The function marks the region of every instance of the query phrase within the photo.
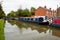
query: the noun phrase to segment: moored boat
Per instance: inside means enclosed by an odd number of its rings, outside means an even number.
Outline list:
[[[60,27],[60,19],[59,18],[57,19],[52,20],[52,23],[49,25],[55,27]]]
[[[18,20],[21,21],[33,22],[41,24],[48,24],[47,17],[45,16],[40,16],[38,17],[19,17]]]

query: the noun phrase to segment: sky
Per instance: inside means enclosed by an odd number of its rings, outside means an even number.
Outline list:
[[[2,2],[3,9],[7,15],[9,12],[13,10],[13,11],[17,11],[19,8],[25,9],[26,8],[30,9],[31,7],[35,7],[37,9],[39,6],[44,7],[46,5],[48,9],[51,8],[55,10],[57,9],[57,5],[58,5],[58,7],[60,7],[60,0],[2,0],[3,2]],[[0,0],[1,1],[1,0]]]

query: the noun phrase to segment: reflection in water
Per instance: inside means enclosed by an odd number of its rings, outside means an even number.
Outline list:
[[[51,28],[52,30],[52,35],[59,37],[60,37],[60,28],[53,28],[55,27]]]
[[[34,24],[34,23],[28,23],[28,22],[18,22],[18,21],[6,21],[6,23],[5,23],[5,38],[6,40],[60,40],[60,38],[56,36],[52,36],[55,35],[53,32],[54,32],[54,28],[50,28],[51,27],[43,26],[43,25]],[[14,25],[11,25],[11,23],[14,23]],[[58,28],[57,31],[58,31]],[[10,23],[10,22],[12,22]],[[58,36],[60,36],[58,35]],[[52,29],[53,29],[53,30]],[[59,30],[60,31],[60,30]],[[58,33],[57,34],[58,34]]]

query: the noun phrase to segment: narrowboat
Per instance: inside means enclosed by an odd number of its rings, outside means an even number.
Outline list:
[[[54,19],[53,19],[51,24],[50,25],[50,26],[55,27],[60,27],[60,19],[58,18]]]
[[[40,24],[45,23],[49,23],[47,21],[47,17],[45,16],[41,16],[39,17],[19,17],[18,20],[21,21],[26,21],[31,22],[42,23]]]

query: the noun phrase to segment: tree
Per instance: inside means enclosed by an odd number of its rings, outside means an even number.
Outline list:
[[[22,16],[22,12],[23,10],[22,9],[18,9],[16,13],[17,18],[18,17]]]
[[[0,3],[0,18],[4,18],[6,16],[2,8],[2,5]]]
[[[32,14],[30,15],[35,15],[35,10],[37,10],[33,7],[31,7],[30,13]]]
[[[31,11],[29,13],[29,10],[27,8],[23,10],[22,9],[18,9],[16,12],[12,11],[7,15],[10,17],[28,17],[34,14],[36,9],[33,7],[31,7]]]
[[[16,12],[12,11],[6,16],[11,17],[16,17]]]
[[[18,9],[17,13],[16,13],[18,17],[26,17],[30,16],[30,13],[28,9],[27,8],[23,10],[22,9]]]
[[[26,17],[30,16],[30,13],[28,9],[27,8],[22,11],[22,16]]]

